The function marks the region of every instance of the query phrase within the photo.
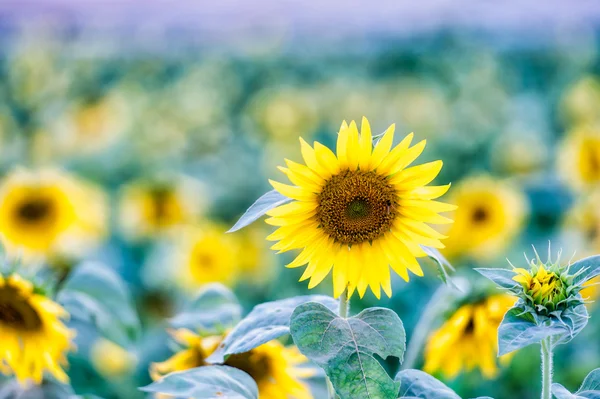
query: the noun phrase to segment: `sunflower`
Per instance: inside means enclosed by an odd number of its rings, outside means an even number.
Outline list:
[[[234,284],[239,275],[241,262],[240,258],[239,243],[233,236],[225,234],[226,229],[220,224],[206,222],[201,226],[182,229],[172,238],[176,241],[168,263],[175,265],[176,283],[183,288],[189,290],[194,290],[204,284],[214,282],[230,285]]]
[[[22,251],[26,255],[50,255],[55,254],[80,255],[99,243],[106,233],[107,209],[107,200],[105,195],[99,188],[67,174],[53,170],[30,171],[19,169],[6,176],[0,187],[0,232],[9,251]]]
[[[600,129],[595,127],[587,127],[576,128],[568,133],[559,150],[558,166],[564,181],[566,183],[573,188],[580,190],[597,187],[600,182]]]
[[[92,345],[90,353],[91,361],[97,371],[102,375],[108,378],[117,378],[130,372],[136,363],[136,359],[135,355],[129,352],[124,348],[111,341],[101,338]]]
[[[59,305],[43,295],[38,293],[32,283],[23,279],[19,275],[13,274],[9,276],[0,276],[0,347],[0,372],[7,375],[14,375],[22,383],[29,379],[33,380],[37,385],[42,382],[44,371],[49,371],[58,381],[65,382],[69,379],[62,368],[67,364],[66,352],[73,348],[72,341],[75,333],[66,328],[61,319],[68,317],[67,312]]]
[[[569,87],[562,98],[560,112],[564,120],[571,125],[578,124],[586,124],[599,122],[598,115],[600,115],[600,80],[595,76],[585,76]]]
[[[478,367],[486,378],[493,378],[497,373],[498,369],[496,360],[497,356],[497,330],[506,312],[515,302],[515,298],[504,294],[490,296],[484,300],[476,303],[469,303],[462,306],[436,331],[431,335],[426,346],[424,371],[431,373],[441,371],[447,378],[454,378],[463,369],[470,371]],[[510,357],[503,356],[500,362],[507,362]]]
[[[446,246],[444,253],[449,258],[467,255],[477,259],[489,259],[499,254],[519,232],[525,217],[527,208],[525,199],[523,194],[508,183],[496,180],[486,176],[478,176],[465,179],[455,187],[451,200],[458,208],[453,214],[454,223],[447,231],[448,238],[445,242]]]
[[[271,341],[247,352],[232,355],[227,358],[224,364],[244,371],[252,377],[258,386],[260,399],[313,399],[310,391],[306,385],[299,380],[314,375],[311,369],[297,367],[309,361],[294,347],[286,347],[278,341]],[[222,336],[201,337],[185,328],[170,332],[176,341],[183,345],[185,348],[164,362],[150,364],[150,375],[154,381],[169,373],[208,365],[206,359],[218,346],[222,340]]]
[[[135,240],[154,237],[184,224],[194,222],[202,212],[205,206],[206,195],[204,188],[200,182],[192,178],[182,176],[168,179],[158,179],[146,181],[136,181],[128,184],[121,189],[119,205],[119,221],[124,235],[131,240]]]
[[[416,257],[426,256],[420,245],[443,248],[440,239],[445,237],[425,223],[448,223],[452,221],[437,213],[453,210],[454,206],[432,200],[446,193],[450,186],[427,186],[441,170],[442,160],[407,168],[421,153],[426,145],[423,141],[409,148],[413,135],[409,135],[393,149],[394,124],[388,128],[374,148],[369,122],[363,118],[360,136],[355,122],[342,124],[337,141],[337,155],[316,141],[313,148],[301,138],[301,149],[306,166],[287,160],[287,168],[280,168],[294,185],[288,185],[273,181],[270,182],[278,192],[295,200],[266,212],[270,217],[266,222],[279,228],[267,238],[278,242],[271,248],[283,252],[298,248],[303,250],[287,267],[298,267],[309,263],[300,281],[310,278],[309,288],[315,287],[333,270],[333,287],[336,298],[347,289],[350,296],[356,289],[362,298],[368,286],[379,299],[382,286],[386,295],[391,296],[391,286],[389,266],[405,280],[409,279],[408,270],[419,276],[424,275]]]

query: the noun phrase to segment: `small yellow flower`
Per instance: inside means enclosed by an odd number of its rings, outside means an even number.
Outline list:
[[[292,397],[296,399],[313,399],[309,389],[300,379],[313,376],[312,370],[298,367],[309,361],[294,347],[285,347],[278,341],[271,341],[248,352],[229,356],[224,364],[241,370],[250,375],[258,385],[260,399],[288,399]],[[169,373],[207,365],[206,359],[218,346],[224,337],[218,336],[212,336],[203,338],[188,330],[182,329],[170,332],[176,340],[185,347],[183,349],[164,362],[150,364],[150,375],[154,381]]]
[[[119,205],[119,220],[123,233],[128,239],[133,240],[152,238],[169,231],[176,227],[195,222],[204,210],[206,202],[206,195],[204,188],[200,182],[192,178],[181,176],[168,179],[148,181],[137,181],[124,186],[121,190]]]
[[[554,271],[546,270],[543,264],[538,265],[534,265],[530,271],[522,268],[514,268],[513,271],[516,275],[512,279],[521,284],[526,295],[533,300],[533,304],[544,306],[551,311],[562,301],[567,297],[566,290],[568,285],[564,279],[558,271]]]
[[[374,148],[369,122],[364,117],[360,135],[355,122],[342,124],[337,139],[337,155],[317,141],[312,147],[301,138],[301,147],[305,165],[286,160],[287,168],[280,168],[293,185],[270,181],[277,191],[295,201],[266,212],[270,217],[266,222],[279,228],[267,238],[278,242],[271,248],[283,252],[301,248],[300,254],[287,267],[298,267],[308,264],[300,281],[310,279],[309,288],[315,288],[331,271],[333,275],[334,296],[338,297],[347,288],[350,296],[356,289],[362,298],[368,287],[379,298],[382,289],[391,297],[390,267],[405,280],[409,279],[408,270],[421,277],[423,272],[415,257],[426,256],[420,245],[443,248],[441,241],[444,236],[427,224],[451,223],[450,219],[443,217],[437,213],[453,210],[454,206],[432,200],[446,193],[450,186],[427,186],[438,174],[442,166],[442,160],[411,167],[407,167],[421,154],[425,146],[425,140],[409,148],[413,135],[409,135],[393,149],[394,125],[390,126]]]
[[[91,361],[97,371],[102,375],[108,378],[117,378],[130,372],[136,363],[136,357],[131,353],[122,347],[108,340],[100,338],[92,345],[90,356],[91,356]]]
[[[558,168],[565,183],[575,189],[583,190],[597,187],[600,182],[600,128],[596,127],[587,126],[576,128],[569,132],[566,136],[559,149]]]
[[[470,371],[478,367],[486,378],[492,378],[498,373],[497,356],[497,330],[505,313],[515,302],[515,298],[504,294],[499,295],[493,295],[480,302],[467,304],[460,307],[441,328],[434,332],[429,339],[425,351],[425,361],[424,370],[429,373],[442,372],[447,378],[454,378],[463,370]],[[504,356],[500,359],[503,364],[509,361],[510,357]]]
[[[37,384],[41,384],[45,370],[49,372],[58,380],[62,382],[68,382],[68,377],[62,368],[67,364],[66,353],[73,348],[74,332],[66,328],[61,319],[68,318],[68,313],[59,305],[43,295],[36,293],[31,282],[23,279],[18,275],[14,274],[9,276],[0,276],[0,373],[7,375],[14,375],[21,384],[30,379]]]
[[[600,107],[600,80],[595,76],[586,76],[570,86],[563,97],[561,104],[561,113],[566,122],[572,125],[581,124],[599,123]]]
[[[478,176],[465,179],[458,184],[453,191],[450,201],[458,206],[453,215],[454,222],[446,233],[448,237],[445,241],[446,247],[442,252],[450,258],[467,255],[477,259],[485,260],[498,255],[520,231],[527,211],[526,201],[522,193],[507,183],[493,179],[487,176]]]
[[[23,251],[24,255],[50,255],[55,254],[80,255],[99,243],[106,236],[108,211],[106,195],[97,187],[65,173],[52,170],[30,171],[19,169],[7,175],[0,187],[0,230],[9,253]]]

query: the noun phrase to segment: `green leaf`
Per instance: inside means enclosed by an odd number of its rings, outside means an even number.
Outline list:
[[[70,314],[72,319],[77,319],[81,321],[91,323],[97,327],[103,335],[125,347],[133,339],[138,336],[140,329],[140,324],[128,291],[127,287],[118,274],[107,266],[99,262],[85,262],[76,268],[69,277],[58,294],[57,299]]]
[[[515,273],[511,270],[500,268],[476,268],[475,270],[493,282],[497,285],[502,288],[513,290],[521,286],[520,284],[511,279],[515,276]]]
[[[228,232],[230,233],[239,230],[255,221],[262,216],[268,211],[286,203],[292,201],[292,199],[284,196],[275,190],[271,190],[263,195],[254,202],[246,211]]]
[[[461,399],[456,393],[434,377],[420,370],[409,369],[398,372],[395,380],[401,383],[399,398],[406,399],[410,398],[429,399]]]
[[[565,330],[563,333],[553,338],[553,344],[555,345],[567,343],[572,340],[575,336],[579,334],[588,323],[589,317],[586,306],[582,304],[572,308],[567,309],[555,318],[551,319],[552,324],[555,325],[563,326]]]
[[[22,385],[13,378],[0,386],[0,398],[29,399],[54,399],[77,398],[71,386],[48,379],[44,379],[41,385],[36,385],[32,384]]]
[[[226,357],[232,354],[242,353],[247,352],[263,344],[290,333],[290,317],[297,306],[307,302],[319,302],[332,309],[337,308],[338,302],[328,296],[316,295],[310,296],[302,296],[264,303],[256,306],[227,336],[216,351],[206,360],[211,363],[223,363]]]
[[[600,399],[600,367],[592,371],[587,375],[578,391],[575,394],[571,394],[565,387],[558,383],[552,384],[552,394],[558,399]]]
[[[575,276],[573,283],[576,285],[581,285],[590,280],[600,275],[600,255],[596,255],[585,258],[574,263],[569,267],[569,274]]]
[[[227,366],[204,366],[179,372],[171,373],[146,387],[140,388],[143,392],[158,393],[170,395],[177,399],[186,399],[190,398],[199,399],[258,399],[258,389],[253,379],[246,373],[238,369]]]
[[[329,309],[318,303],[310,302],[297,307],[292,315],[290,329],[295,343],[302,353],[324,369],[341,399],[396,399],[400,385],[392,379],[374,356],[376,354],[383,358],[394,356],[402,360],[405,350],[405,331],[400,318],[392,310],[381,308],[370,308],[351,318],[341,318]]]
[[[563,334],[567,331],[563,325],[551,324],[550,318],[546,318],[547,324],[539,324],[531,314],[525,312],[521,305],[517,304],[506,313],[498,329],[499,351],[498,355],[501,356],[530,345],[538,343],[550,336],[555,336]]]
[[[443,283],[457,290],[462,292],[462,290],[454,281],[450,276],[448,270],[454,272],[455,270],[449,261],[440,253],[438,249],[430,247],[424,246],[420,246],[428,256],[431,259],[436,263],[438,270],[438,274]]]
[[[242,309],[236,297],[229,289],[217,283],[204,286],[193,301],[181,312],[170,320],[171,326],[175,328],[186,328],[196,331],[200,331],[207,334],[218,334],[238,323],[241,318]]]

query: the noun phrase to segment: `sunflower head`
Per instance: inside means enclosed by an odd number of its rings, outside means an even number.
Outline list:
[[[574,128],[573,130],[568,132],[561,145],[558,158],[560,171],[563,179],[566,183],[576,189],[583,189],[596,188],[600,180],[600,128],[596,125],[587,125]]]
[[[7,276],[0,275],[0,337],[0,373],[14,375],[21,382],[31,379],[36,384],[41,384],[45,370],[50,373],[61,382],[65,382],[69,379],[63,369],[66,364],[66,353],[73,348],[72,341],[74,333],[65,327],[61,319],[69,316],[62,307],[36,290],[32,283],[15,274]]]
[[[579,293],[581,287],[573,284],[573,276],[568,274],[568,268],[555,263],[549,262],[545,264],[538,260],[530,262],[530,269],[514,268],[513,271],[515,275],[512,279],[522,285],[522,298],[540,314],[547,315],[555,311],[561,311],[583,302]]]
[[[391,297],[390,267],[408,282],[408,270],[419,276],[423,274],[416,257],[426,256],[420,245],[443,248],[441,240],[444,236],[428,225],[452,222],[438,213],[456,209],[452,205],[434,201],[448,190],[449,186],[427,186],[438,174],[442,166],[441,160],[411,167],[407,167],[421,154],[425,146],[425,140],[411,147],[413,135],[409,135],[393,148],[394,125],[390,126],[374,146],[368,119],[363,118],[360,134],[355,122],[342,124],[337,139],[336,154],[318,142],[312,146],[301,139],[301,150],[305,165],[286,160],[287,168],[279,168],[289,179],[293,185],[270,181],[276,190],[294,201],[268,211],[267,223],[279,227],[268,239],[278,242],[271,248],[282,252],[298,249],[302,251],[288,267],[297,267],[308,264],[300,281],[310,278],[309,288],[316,286],[333,270],[334,295],[339,296],[346,288],[351,295],[356,289],[362,297],[369,287],[378,298],[382,289]]]
[[[487,378],[493,378],[498,372],[497,357],[497,330],[506,312],[515,302],[515,298],[509,295],[501,294],[484,297],[463,303],[438,330],[433,333],[428,340],[425,351],[425,361],[424,370],[429,373],[435,373],[439,371],[449,378],[453,378],[462,370],[470,371],[477,368]],[[502,356],[501,362],[505,363],[510,359]]]
[[[245,372],[253,378],[259,389],[260,397],[266,399],[285,399],[289,397],[300,399],[312,399],[309,389],[299,380],[313,375],[311,370],[296,367],[308,361],[295,347],[287,348],[277,341],[272,341],[246,352],[229,356],[225,361],[225,365],[236,368]],[[150,374],[154,381],[169,373],[208,365],[206,359],[218,346],[224,337],[220,336],[202,337],[186,329],[182,329],[170,332],[176,341],[182,345],[183,349],[164,362],[160,363],[153,363],[150,368]]]
[[[108,378],[118,378],[129,373],[136,364],[136,357],[124,348],[111,341],[101,338],[92,345],[91,352],[91,361],[97,371],[102,375]]]

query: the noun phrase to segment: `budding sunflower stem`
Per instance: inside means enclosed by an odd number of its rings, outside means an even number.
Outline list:
[[[552,347],[551,336],[541,341],[541,350],[542,372],[542,392],[541,399],[552,399],[551,388],[552,383],[553,365],[553,352]]]
[[[341,295],[339,301],[339,308],[338,313],[340,317],[344,318],[348,318],[349,308],[349,301],[347,288]],[[329,378],[327,378],[328,395],[329,399],[336,399],[337,397],[335,390]]]

